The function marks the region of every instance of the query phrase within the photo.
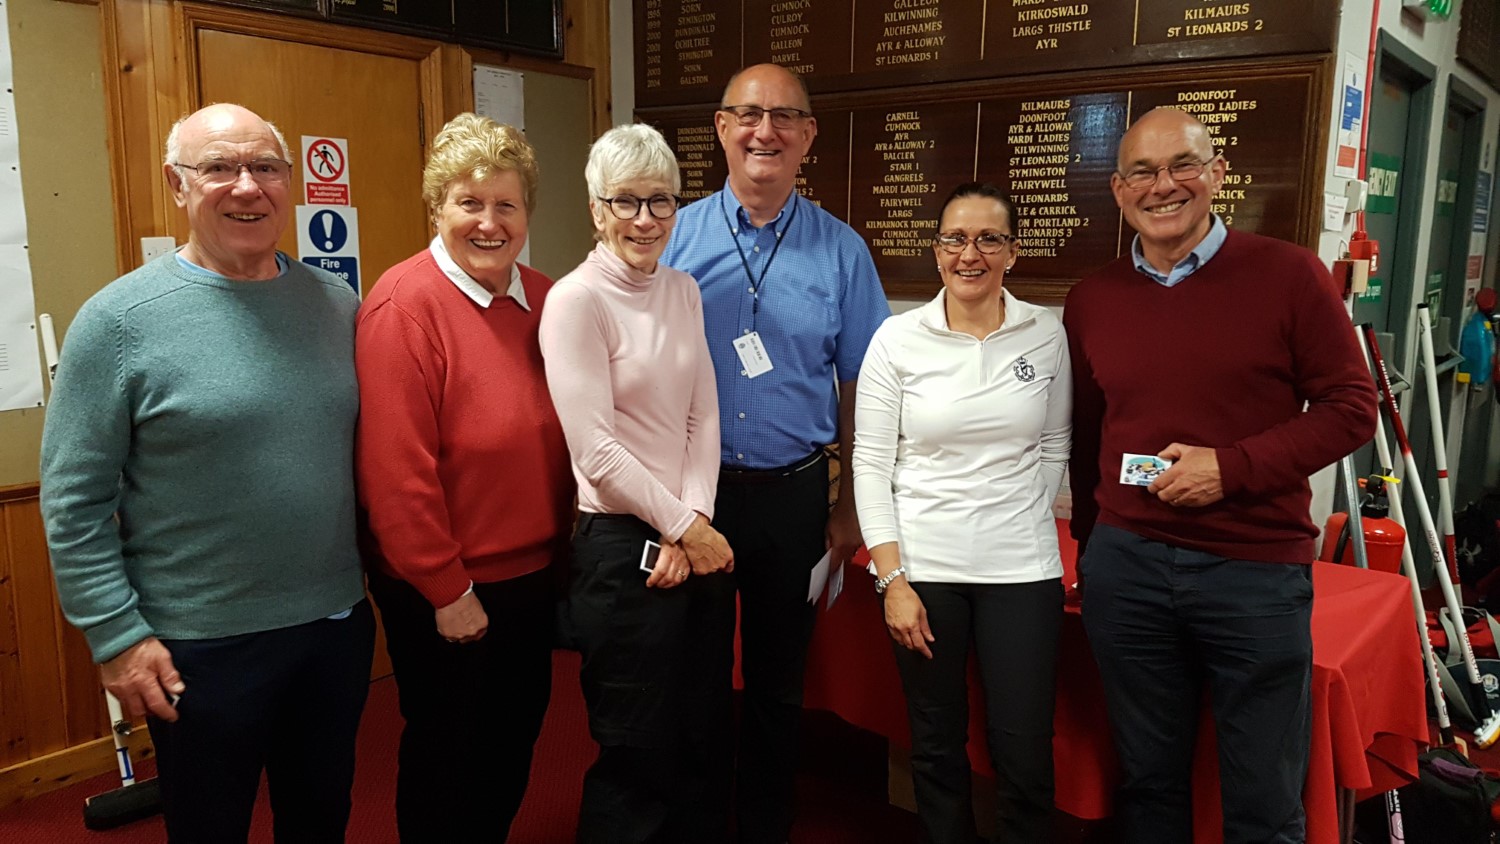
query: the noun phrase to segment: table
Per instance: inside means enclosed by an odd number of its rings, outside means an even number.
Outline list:
[[[1338,844],[1341,789],[1362,799],[1412,781],[1417,771],[1417,755],[1428,739],[1423,668],[1408,584],[1404,577],[1327,563],[1314,563],[1314,583],[1311,759],[1304,795],[1308,844]],[[810,651],[806,706],[830,710],[855,725],[885,735],[898,744],[909,745],[909,733],[899,679],[872,578],[851,566],[844,594],[834,608],[821,614]],[[1073,600],[1062,632],[1054,746],[1057,806],[1073,816],[1089,819],[1109,817],[1118,773],[1096,669]],[[1204,717],[1194,764],[1195,841],[1218,844],[1222,841],[1216,755],[1210,719]],[[976,770],[990,772],[984,741],[977,676],[971,672],[970,758]],[[1071,543],[1061,522],[1067,583],[1073,583]]]

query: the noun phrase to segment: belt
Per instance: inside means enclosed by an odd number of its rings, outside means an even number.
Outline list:
[[[804,458],[782,467],[770,469],[741,469],[721,467],[719,476],[720,484],[748,484],[772,482],[793,476],[804,471],[827,463],[828,455],[824,449],[819,448]]]

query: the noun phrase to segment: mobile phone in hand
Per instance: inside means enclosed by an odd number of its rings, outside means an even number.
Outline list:
[[[640,563],[640,569],[648,573],[654,571],[655,566],[660,554],[661,548],[660,544],[654,541],[646,540]]]

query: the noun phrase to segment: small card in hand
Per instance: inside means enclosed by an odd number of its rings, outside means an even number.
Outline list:
[[[1153,455],[1125,453],[1122,460],[1120,483],[1128,485],[1147,486],[1172,465],[1172,461]]]

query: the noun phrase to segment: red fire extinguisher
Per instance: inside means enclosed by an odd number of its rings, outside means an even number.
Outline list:
[[[1387,483],[1395,483],[1397,479],[1376,475],[1359,481],[1365,492],[1360,505],[1369,568],[1399,574],[1406,533],[1403,527],[1388,517]],[[1347,528],[1348,513],[1334,512],[1325,525],[1324,540],[1319,559],[1353,565],[1353,550],[1350,546]]]

